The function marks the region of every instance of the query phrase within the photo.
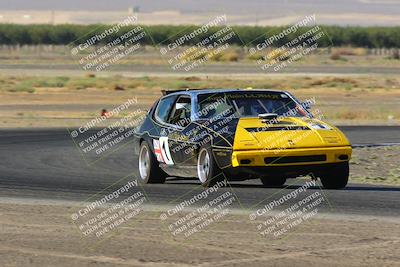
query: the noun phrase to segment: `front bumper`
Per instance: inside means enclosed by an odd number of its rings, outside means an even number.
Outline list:
[[[232,152],[232,167],[261,167],[284,166],[293,166],[312,165],[336,163],[345,162],[350,160],[352,152],[351,146],[341,146],[337,147],[304,148],[272,150],[237,150]]]

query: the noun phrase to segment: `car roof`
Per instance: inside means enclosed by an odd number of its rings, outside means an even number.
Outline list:
[[[288,92],[283,90],[263,89],[226,89],[220,88],[222,89],[185,89],[181,90],[165,91],[166,93],[163,92],[164,95],[169,95],[167,96],[173,95],[177,95],[184,94],[194,96],[202,94],[223,93],[244,92],[269,92],[282,93],[286,93]]]

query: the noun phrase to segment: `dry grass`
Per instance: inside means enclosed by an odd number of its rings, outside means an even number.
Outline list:
[[[1,111],[3,117],[0,125],[9,127],[22,124],[46,126],[64,125],[60,118],[77,121],[71,123],[76,124],[81,117],[89,118],[94,116],[104,107],[109,108],[120,104],[130,97],[137,96],[142,107],[147,108],[159,97],[161,89],[212,88],[263,88],[288,90],[301,100],[315,97],[317,102],[314,108],[322,111],[327,121],[338,124],[400,124],[400,78],[383,76],[307,77],[281,76],[249,78],[247,77],[217,77],[209,78],[202,76],[170,77],[150,77],[146,76],[135,78],[125,77],[120,75],[107,77],[98,77],[93,74],[79,77],[56,77],[52,78],[20,76],[0,76],[0,80],[2,84],[0,91],[0,106],[8,106]]]
[[[388,55],[372,55],[368,49],[364,48],[342,47],[334,47],[329,49],[325,48],[319,48],[314,52],[303,57],[295,63],[299,65],[339,65],[388,67],[387,66],[399,67],[400,64],[398,52]],[[63,64],[76,65],[78,60],[70,57],[70,48],[66,46],[50,46],[40,45],[38,46],[24,46],[16,48],[15,46],[8,46],[0,47],[0,57],[2,64]],[[209,63],[214,64],[229,62],[237,64],[254,64],[254,61],[266,59],[272,60],[279,57],[280,62],[289,59],[276,49],[268,48],[264,50],[260,53],[250,54],[246,48],[231,45],[228,49],[224,50],[210,58]],[[144,46],[139,53],[134,53],[125,57],[117,62],[122,65],[138,64],[155,65],[165,65],[165,58],[160,55],[159,49],[151,46]],[[206,53],[199,53],[191,59],[198,59],[206,55]],[[180,47],[179,52],[185,51],[189,47]],[[186,58],[190,58],[195,53],[190,53]]]
[[[398,159],[400,156],[400,146],[390,146],[392,147],[364,148],[358,148],[353,150],[353,156],[350,162],[351,174],[350,181],[358,183],[383,184],[398,185],[400,184],[400,168],[398,163]]]
[[[336,54],[340,56],[365,56],[368,54],[368,50],[365,48],[344,47],[334,47],[331,52],[332,54]]]
[[[99,89],[111,90],[117,87],[122,87],[127,90],[144,89],[160,89],[164,88],[177,89],[181,88],[183,83],[192,88],[273,88],[291,90],[294,88],[301,89],[336,89],[348,91],[353,88],[355,92],[372,92],[376,90],[381,90],[390,92],[400,90],[400,77],[374,76],[353,76],[333,77],[329,76],[323,77],[311,77],[307,76],[299,77],[286,77],[282,76],[272,77],[259,77],[252,79],[248,79],[245,77],[214,77],[211,79],[201,76],[177,77],[150,77],[146,76],[131,78],[120,75],[116,75],[107,77],[98,77],[92,74],[87,75],[78,77],[68,77],[64,76],[52,77],[14,76],[0,76],[0,81],[2,84],[0,91],[16,92],[25,90],[18,90],[19,85],[28,85],[36,90],[40,88],[64,88],[69,90],[86,89],[94,88]]]

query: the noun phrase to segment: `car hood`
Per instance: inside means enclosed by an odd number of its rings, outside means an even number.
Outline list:
[[[346,146],[350,145],[349,141],[339,129],[329,124],[317,119],[290,117],[277,119],[273,124],[272,121],[264,121],[259,118],[240,118],[237,122],[233,145],[233,150],[273,149],[307,148],[314,147]]]

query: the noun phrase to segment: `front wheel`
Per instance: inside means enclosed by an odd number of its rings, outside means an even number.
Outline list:
[[[210,148],[208,147],[202,147],[199,152],[198,156],[197,165],[197,172],[198,178],[203,186],[206,187],[212,186],[216,184],[217,182],[222,181],[224,180],[224,176],[223,174],[217,165],[212,152]]]
[[[320,179],[323,186],[327,189],[340,189],[344,188],[347,184],[348,183],[349,171],[349,164],[350,163],[346,162],[336,166],[329,170],[329,172],[320,175]]]
[[[139,172],[141,180],[141,182],[145,184],[150,183],[164,183],[166,179],[166,175],[164,171],[159,167],[157,159],[155,157],[151,151],[149,146],[145,140],[141,144],[139,155]]]

